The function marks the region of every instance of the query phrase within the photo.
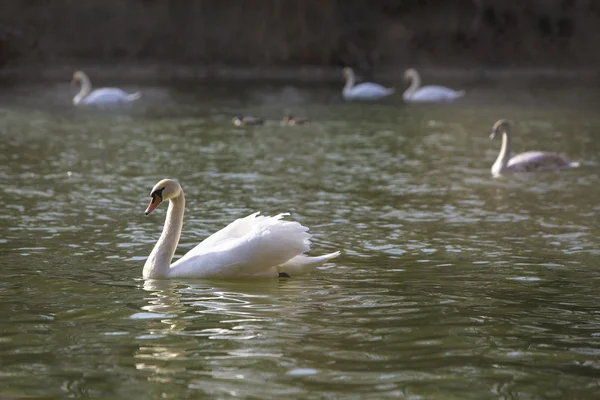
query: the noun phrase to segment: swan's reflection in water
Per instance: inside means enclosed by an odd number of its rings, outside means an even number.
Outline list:
[[[181,301],[181,295],[177,289],[177,283],[169,280],[148,280],[143,283],[143,290],[150,292],[150,296],[147,299],[149,304],[140,308],[148,313],[137,314],[138,319],[145,316],[148,318],[160,319],[160,323],[170,325],[167,327],[152,328],[149,334],[154,335],[166,334],[170,332],[177,332],[185,328],[185,321],[177,318],[179,315],[183,314],[185,310],[185,306]]]
[[[228,380],[249,379],[242,371],[258,362],[280,359],[281,354],[275,354],[264,348],[273,328],[272,324],[280,316],[294,312],[294,301],[282,301],[281,290],[286,281],[270,280],[246,282],[186,282],[146,280],[142,288],[148,292],[147,305],[142,306],[142,312],[134,314],[132,318],[144,319],[147,324],[147,333],[138,336],[139,348],[135,353],[136,369],[150,372],[149,381],[167,382],[184,372],[211,377],[212,385],[222,379]],[[223,343],[216,344],[218,339]]]

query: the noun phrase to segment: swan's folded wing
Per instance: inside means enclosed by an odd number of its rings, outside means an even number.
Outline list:
[[[309,238],[308,229],[297,222],[280,221],[281,216],[275,217],[261,217],[258,221],[254,220],[251,230],[240,236],[236,236],[236,227],[229,226],[218,232],[221,237],[217,238],[215,245],[198,250],[194,249],[173,264],[171,268],[170,277],[223,278],[236,278],[278,276],[276,267],[309,250]],[[245,228],[243,224],[249,221],[241,221],[239,228]]]
[[[208,237],[187,253],[185,257],[195,255],[203,254],[210,251],[213,251],[215,247],[234,238],[241,238],[253,231],[255,226],[259,225],[264,219],[269,217],[259,216],[260,212],[256,212],[243,218],[236,219],[225,227]],[[272,218],[281,218],[286,214],[281,214]]]
[[[536,171],[560,169],[571,167],[571,163],[564,157],[559,154],[547,152],[533,151],[530,151],[522,153],[516,155],[509,160],[507,167],[515,171]]]
[[[121,102],[126,100],[127,93],[122,90],[118,88],[103,88],[92,91],[88,96],[84,98],[83,102],[87,104],[91,104],[112,103]]]
[[[418,89],[413,93],[409,94],[409,100],[414,101],[436,101],[451,100],[460,97],[464,96],[464,91],[456,91],[452,89],[446,87],[434,85],[428,85]]]
[[[395,89],[391,88],[387,88],[381,85],[374,83],[366,82],[368,83],[362,83],[357,85],[352,88],[352,96],[359,98],[365,98],[380,97],[390,95],[394,93]]]

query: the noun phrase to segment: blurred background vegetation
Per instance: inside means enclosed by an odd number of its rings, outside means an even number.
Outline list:
[[[470,67],[561,66],[600,66],[600,1],[594,0],[216,0],[0,0],[0,65],[25,63],[106,62],[168,62],[184,64],[218,64],[260,66],[334,66],[351,65],[367,71],[379,66],[405,65]]]

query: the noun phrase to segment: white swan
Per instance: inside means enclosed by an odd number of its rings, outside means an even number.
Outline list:
[[[346,80],[346,82],[342,92],[344,100],[375,100],[394,94],[396,90],[393,88],[387,88],[381,85],[374,83],[361,83],[355,86],[355,76],[352,68],[346,67],[343,70],[343,74]]]
[[[73,105],[112,105],[130,102],[138,99],[142,96],[140,92],[129,94],[118,88],[103,88],[92,91],[92,86],[89,78],[83,71],[75,71],[71,84],[75,85],[78,81],[81,82],[81,88],[78,94],[73,99]]]
[[[421,81],[420,75],[416,70],[411,68],[405,71],[403,79],[411,81],[409,88],[403,93],[403,100],[410,103],[439,102],[446,102],[454,100],[464,96],[465,92],[464,90],[456,91],[447,87],[431,85],[420,87]]]
[[[494,139],[497,135],[502,134],[502,146],[499,154],[491,169],[491,173],[496,177],[506,173],[521,172],[525,172],[548,171],[575,168],[579,166],[579,162],[570,162],[561,155],[554,153],[534,151],[530,151],[518,154],[511,158],[512,123],[505,119],[501,119],[494,124],[490,139]]]
[[[184,194],[180,185],[175,180],[165,179],[157,183],[152,190],[150,204],[144,213],[149,214],[163,201],[170,200],[162,233],[143,267],[143,279],[189,278],[202,278],[225,279],[293,276],[309,272],[318,266],[339,255],[340,251],[316,257],[311,257],[304,255],[310,248],[308,229],[297,222],[282,221],[283,213],[273,217],[258,216],[258,212],[237,220],[207,238],[174,263],[170,264],[178,243],[182,227],[185,204]]]

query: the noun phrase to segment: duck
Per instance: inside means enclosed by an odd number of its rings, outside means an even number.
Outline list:
[[[343,70],[343,74],[345,78],[346,82],[342,92],[343,98],[346,100],[377,100],[391,95],[395,93],[395,88],[387,88],[379,84],[367,82],[355,85],[355,77],[353,69],[349,67],[345,67]]]
[[[282,127],[283,126],[291,126],[302,125],[310,123],[310,121],[308,118],[295,116],[289,114],[284,116],[281,122]]]
[[[467,93],[463,90],[455,90],[441,86],[431,85],[420,87],[421,81],[420,75],[416,69],[410,68],[404,72],[404,79],[410,81],[410,86],[403,94],[404,101],[408,103],[443,102],[450,102],[462,97]]]
[[[521,172],[553,171],[580,167],[578,162],[571,162],[560,154],[548,152],[534,151],[528,151],[511,157],[512,122],[506,119],[501,119],[493,124],[492,132],[489,136],[490,140],[495,139],[497,136],[502,135],[502,144],[500,152],[496,160],[491,168],[491,172],[494,178],[508,173]]]
[[[304,254],[310,250],[310,238],[309,229],[298,222],[282,220],[289,213],[284,213],[273,216],[263,216],[256,212],[242,218],[237,219],[222,229],[206,238],[181,258],[171,264],[182,230],[185,205],[185,197],[181,185],[174,179],[162,179],[152,189],[150,203],[145,211],[146,216],[164,202],[169,203],[161,235],[143,266],[143,279],[197,278],[206,279],[234,279],[292,277],[308,273],[328,261],[340,255],[339,251],[319,256],[308,256]]]
[[[253,116],[244,116],[240,114],[238,115],[232,119],[233,124],[237,126],[241,126],[260,125],[264,124],[264,120],[262,118]]]
[[[74,85],[79,81],[81,84],[81,88],[78,94],[73,99],[73,104],[77,106],[82,105],[113,105],[132,102],[140,98],[142,93],[138,92],[130,94],[118,88],[101,88],[92,91],[92,86],[89,77],[82,71],[76,71],[73,75],[71,84]]]

